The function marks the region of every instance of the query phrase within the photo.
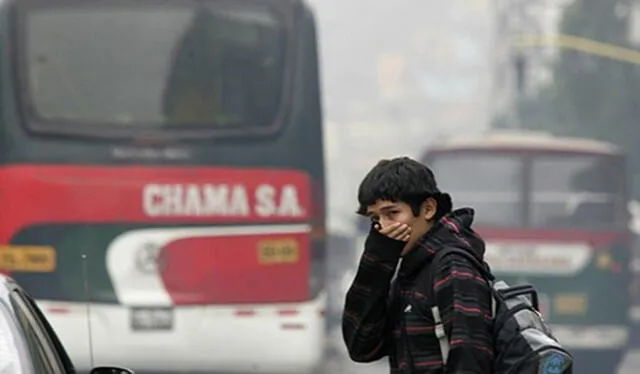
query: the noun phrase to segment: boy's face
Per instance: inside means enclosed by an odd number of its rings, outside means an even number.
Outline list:
[[[396,202],[385,200],[379,200],[374,204],[367,207],[366,215],[373,221],[379,224],[379,229],[383,229],[395,223],[406,224],[410,229],[410,235],[408,240],[396,238],[407,242],[402,253],[406,254],[427,231],[432,227],[437,206],[434,198],[429,198],[421,205],[419,215],[415,216],[409,204],[402,202]]]

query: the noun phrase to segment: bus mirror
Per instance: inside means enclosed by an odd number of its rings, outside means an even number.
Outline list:
[[[91,370],[90,374],[133,374],[135,373],[131,370],[124,368],[119,367],[103,366],[99,366],[101,367],[96,367]]]

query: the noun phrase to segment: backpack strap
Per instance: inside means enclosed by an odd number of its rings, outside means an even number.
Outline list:
[[[490,284],[495,279],[488,268],[469,252],[463,249],[454,247],[446,247],[441,249],[437,252],[430,265],[429,276],[430,285],[429,285],[427,297],[432,302],[431,306],[431,310],[434,320],[435,325],[434,330],[439,343],[443,364],[446,365],[450,349],[450,343],[446,333],[440,312],[435,299],[435,288],[434,290],[435,278],[442,260],[446,255],[455,254],[462,256],[471,262],[480,272],[483,276]],[[492,297],[492,314],[495,315],[496,305],[495,297]]]
[[[430,284],[427,296],[430,300],[435,300],[435,291],[433,287],[436,275],[443,258],[449,255],[454,254],[460,255],[470,261],[487,281],[491,284],[495,279],[495,278],[486,265],[480,262],[474,255],[463,249],[455,247],[446,247],[437,251],[430,265],[430,274],[429,272]]]

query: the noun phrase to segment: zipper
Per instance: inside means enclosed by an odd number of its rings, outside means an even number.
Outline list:
[[[401,314],[400,323],[401,321],[401,335],[402,339],[403,351],[404,355],[407,360],[407,365],[403,371],[409,374],[414,374],[414,361],[411,350],[408,333],[407,334],[406,309],[407,307],[411,307],[411,304],[407,302],[404,296],[403,290],[402,283],[399,283],[399,289],[398,289],[401,302],[399,310]]]

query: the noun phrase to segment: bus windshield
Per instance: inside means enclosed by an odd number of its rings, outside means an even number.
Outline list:
[[[214,2],[157,3],[145,2],[104,4],[91,2],[74,6],[54,5],[39,4],[24,7],[20,46],[23,60],[26,98],[32,117],[50,127],[58,123],[97,128],[101,126],[143,126],[168,127],[177,126],[256,127],[273,125],[279,110],[282,97],[285,66],[285,23],[278,13],[266,7],[238,5],[224,6]]]
[[[507,226],[518,225],[522,220],[522,161],[516,157],[505,157],[501,155],[475,154],[471,157],[467,154],[453,154],[439,155],[433,158],[429,164],[435,174],[440,189],[451,194],[455,207],[473,207],[476,211],[476,223],[481,225],[498,226]]]
[[[624,195],[624,187],[621,166],[614,158],[609,157],[582,155],[568,156],[539,155],[534,158],[531,165],[531,224],[536,227],[587,228],[609,227],[613,225],[623,223],[624,216],[619,213],[624,210],[624,202],[619,197]]]
[[[499,153],[463,152],[442,153],[433,154],[429,163],[435,174],[441,189],[451,194],[456,207],[472,206],[476,211],[476,221],[479,225],[497,227],[522,227],[576,229],[591,229],[621,227],[625,224],[624,184],[619,182],[623,179],[624,172],[619,158],[599,155],[549,154],[530,154],[526,155]],[[525,217],[525,207],[528,213]]]

